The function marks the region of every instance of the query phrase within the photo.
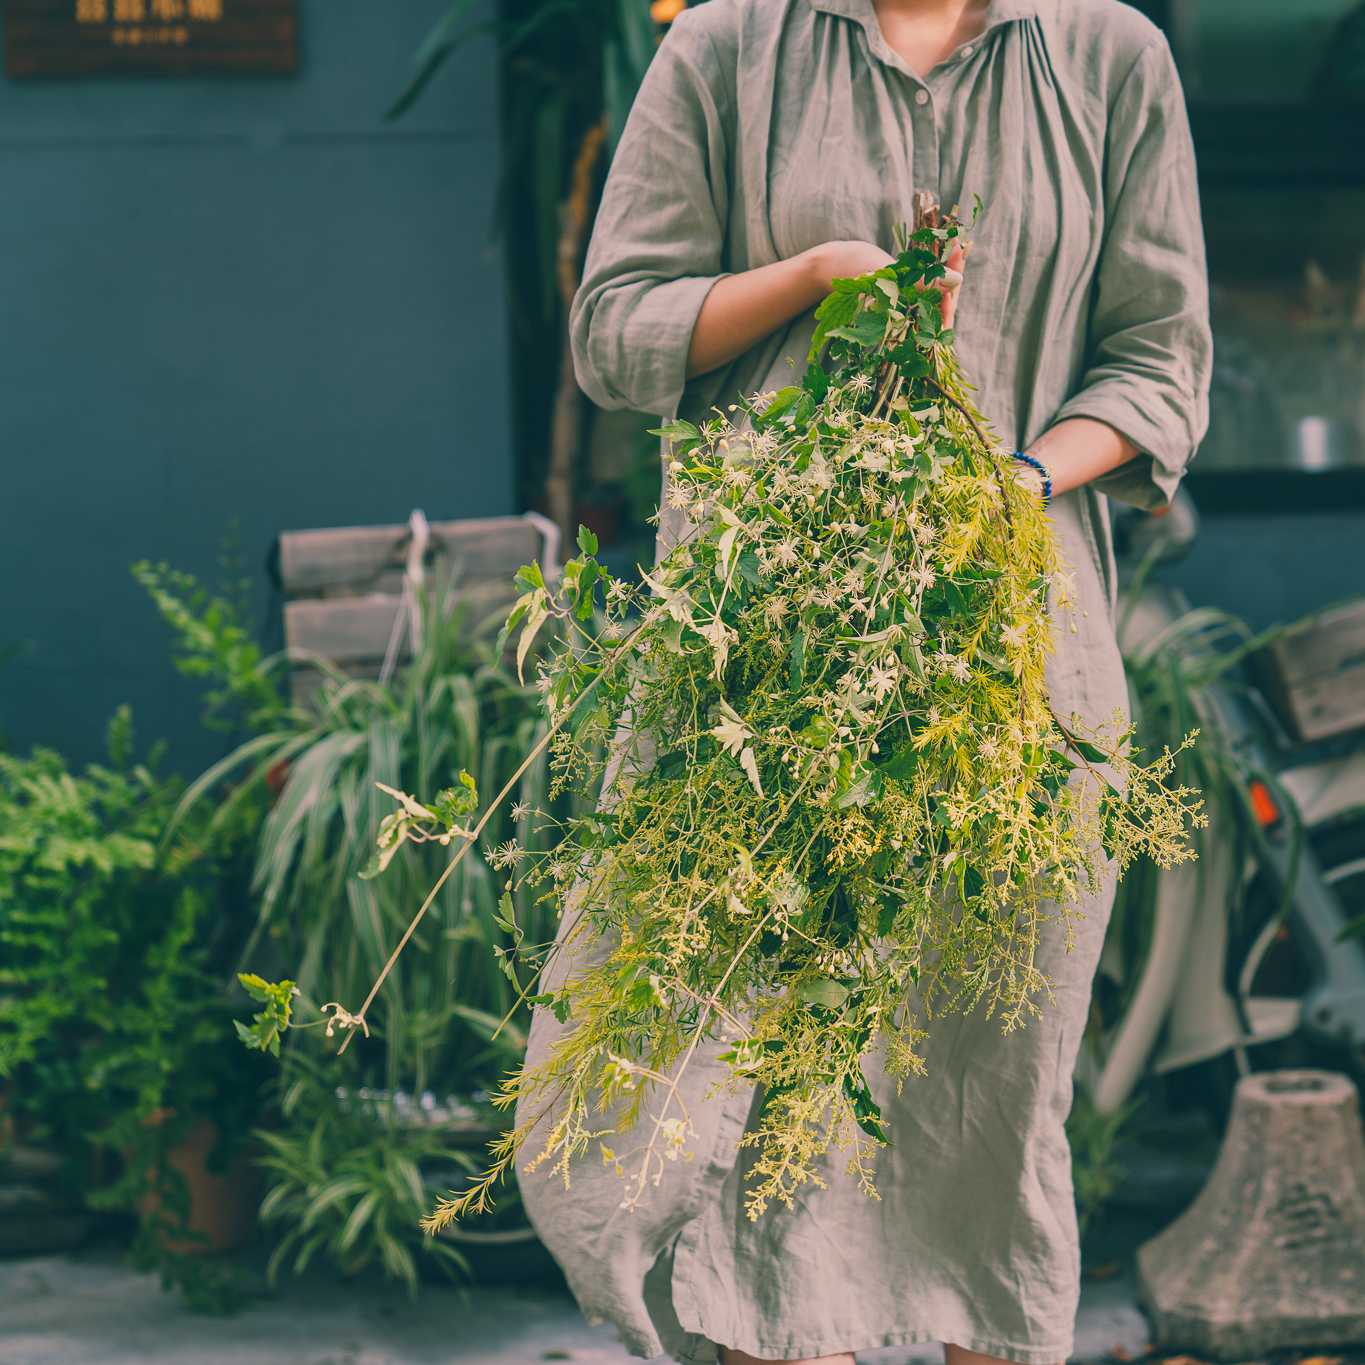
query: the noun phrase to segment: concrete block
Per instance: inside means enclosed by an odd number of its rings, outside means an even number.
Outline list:
[[[1295,1070],[1252,1074],[1238,1082],[1228,1130],[1214,1169],[1194,1203],[1177,1221],[1138,1250],[1139,1290],[1157,1344],[1225,1360],[1245,1360],[1277,1349],[1343,1345],[1365,1341],[1365,1149],[1357,1090],[1348,1077],[1327,1071]]]

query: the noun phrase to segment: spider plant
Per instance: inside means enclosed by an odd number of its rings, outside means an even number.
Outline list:
[[[1238,616],[1214,607],[1193,607],[1149,634],[1133,629],[1147,575],[1140,570],[1121,607],[1120,630],[1137,744],[1150,753],[1197,728],[1200,742],[1180,753],[1170,781],[1198,786],[1218,820],[1191,835],[1201,855],[1194,868],[1199,878],[1216,860],[1204,857],[1211,840],[1234,841],[1233,866],[1240,866],[1261,831],[1249,803],[1250,784],[1256,779],[1278,794],[1281,806],[1293,820],[1294,805],[1271,770],[1258,765],[1244,747],[1233,742],[1217,700],[1220,688],[1246,694],[1253,687],[1243,666],[1286,627],[1257,632]],[[1119,886],[1107,935],[1124,963],[1139,964],[1145,960],[1150,944],[1160,870],[1143,865]],[[1131,970],[1105,1011],[1118,1019],[1126,1011],[1139,974]],[[1243,887],[1236,877],[1229,882],[1231,916],[1238,915]],[[1300,835],[1296,827],[1291,831],[1296,849]]]
[[[240,965],[279,971],[296,981],[304,1004],[351,998],[372,980],[445,860],[445,849],[431,844],[378,880],[360,876],[373,853],[377,828],[392,804],[376,784],[429,791],[455,782],[462,768],[495,790],[542,731],[532,692],[504,666],[486,629],[468,622],[452,580],[421,589],[419,644],[410,660],[388,681],[351,677],[321,657],[306,660],[323,675],[311,705],[279,705],[267,729],[243,742],[189,785],[171,820],[171,831],[199,803],[221,793],[214,821],[227,821],[237,804],[266,783],[278,790],[258,837],[251,887],[255,918]],[[374,1087],[473,1091],[497,1075],[517,1040],[509,1034],[495,1051],[487,1045],[487,1018],[500,1016],[515,998],[493,952],[504,934],[494,923],[503,880],[483,859],[466,859],[444,886],[422,929],[424,953],[412,955],[393,973],[372,1024],[374,1062],[364,1080]],[[536,832],[506,813],[485,831],[484,850],[511,836],[536,841]],[[520,800],[531,807],[546,799],[543,763],[523,777]],[[538,907],[519,904],[517,917],[535,926]],[[260,663],[265,677],[285,662],[278,656]]]

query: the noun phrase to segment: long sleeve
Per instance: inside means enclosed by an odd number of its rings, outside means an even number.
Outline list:
[[[668,417],[674,416],[686,382],[686,359],[696,317],[711,286],[730,271],[722,269],[727,202],[728,127],[733,94],[699,13],[683,10],[662,41],[646,73],[613,157],[586,257],[583,279],[571,304],[569,321],[574,369],[581,388],[602,408],[631,408]]]
[[[1106,223],[1089,317],[1087,367],[1076,393],[1062,405],[1054,420],[1082,416],[1103,420],[1132,441],[1140,453],[1132,460],[1096,480],[1094,486],[1115,499],[1149,509],[1168,504],[1207,427],[1212,348],[1205,255],[1193,146],[1180,83],[1167,41],[1159,36],[1143,50],[1121,85],[1109,115],[1105,172]]]

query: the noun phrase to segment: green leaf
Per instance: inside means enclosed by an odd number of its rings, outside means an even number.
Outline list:
[[[587,527],[580,523],[577,533],[577,543],[580,550],[584,555],[595,556],[598,552],[598,536]]]
[[[649,433],[666,438],[678,448],[680,453],[701,441],[701,433],[698,427],[689,421],[679,419],[671,421],[660,427],[648,429]]]
[[[820,977],[808,979],[798,984],[797,989],[798,997],[807,1003],[837,1010],[849,997],[849,989],[831,978]]]
[[[529,564],[521,566],[514,575],[514,583],[525,594],[535,595],[536,590],[544,590],[546,586],[541,568],[537,560]]]
[[[789,676],[790,686],[794,689],[800,688],[804,680],[804,672],[806,641],[806,634],[804,630],[798,629],[793,638],[789,661]]]
[[[542,598],[538,598],[530,610],[517,647],[516,658],[517,679],[524,684],[524,663],[536,635],[549,615]]]

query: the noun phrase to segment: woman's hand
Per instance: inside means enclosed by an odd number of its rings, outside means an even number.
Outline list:
[[[829,292],[834,278],[849,278],[873,272],[893,262],[896,258],[874,243],[858,240],[833,240],[809,249],[803,254],[814,287],[821,297]],[[936,284],[942,295],[942,314],[944,327],[953,327],[958,293],[962,284],[967,250],[960,237],[954,240],[952,249],[944,260],[945,274]]]
[[[966,259],[970,245],[959,236],[954,239],[952,248],[943,261],[946,273],[937,283],[942,295],[941,311],[944,328],[951,328],[954,324],[958,296],[963,282]]]
[[[833,240],[806,250],[792,257],[721,278],[708,291],[694,323],[685,370],[688,379],[728,363],[792,318],[816,306],[830,291],[834,278],[850,278],[876,271],[896,259],[874,243],[856,240]],[[944,263],[948,273],[936,283],[943,296],[942,311],[945,328],[952,326],[966,253],[959,238]]]
[[[821,297],[829,293],[835,278],[851,278],[870,273],[894,262],[894,257],[873,243],[859,240],[832,240],[808,249],[801,255],[807,266],[814,291]]]

